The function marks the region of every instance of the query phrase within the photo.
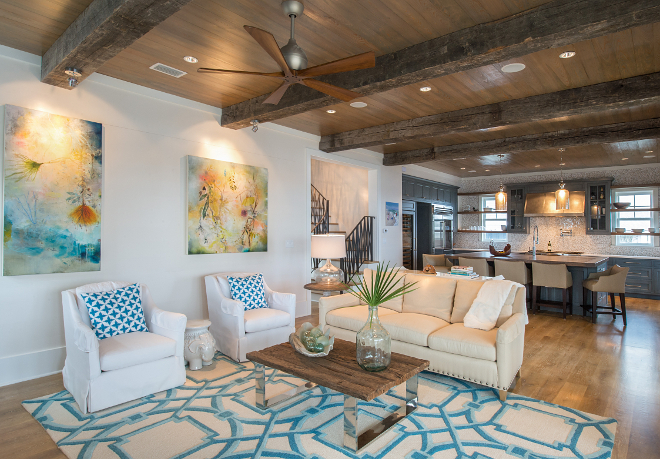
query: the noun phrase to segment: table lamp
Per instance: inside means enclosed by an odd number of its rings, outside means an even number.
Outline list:
[[[346,257],[346,244],[344,235],[326,234],[320,235],[311,235],[311,254],[312,258],[323,258],[327,259],[326,264],[316,269],[313,274],[316,283],[330,284],[343,282],[343,274],[342,270],[333,265],[331,261],[332,258],[342,258]]]

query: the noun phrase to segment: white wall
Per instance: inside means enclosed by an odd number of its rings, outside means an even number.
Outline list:
[[[312,158],[311,163],[311,182],[329,202],[331,222],[339,224],[329,229],[350,232],[364,216],[369,215],[369,201],[368,170],[339,163],[325,161]]]
[[[309,314],[309,307],[303,287],[309,277],[306,248],[309,235],[305,149],[319,146],[317,137],[284,128],[263,126],[255,133],[248,129],[237,131],[221,128],[218,122],[220,110],[98,75],[93,75],[72,92],[39,83],[39,57],[0,47],[0,105],[10,104],[103,123],[104,130],[104,156],[102,218],[102,259],[100,272],[1,277],[0,282],[0,386],[61,370],[65,353],[60,291],[88,283],[106,280],[140,281],[148,285],[157,304],[164,309],[183,313],[192,318],[207,317],[203,275],[226,271],[261,271],[271,288],[298,294],[298,315]],[[202,255],[186,255],[186,223],[185,155],[194,155],[265,167],[269,169],[269,206],[268,253]],[[284,248],[287,240],[295,242],[293,248]]]

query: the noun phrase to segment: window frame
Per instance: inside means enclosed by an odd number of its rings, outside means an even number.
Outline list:
[[[481,233],[481,242],[490,242],[491,240],[495,243],[499,242],[508,243],[508,232],[503,233]],[[504,218],[494,218],[488,219],[487,217],[492,213],[484,213],[480,214],[480,226],[486,227],[486,221],[501,221],[501,224],[508,227],[508,216],[507,211],[502,211],[495,214],[503,214]],[[479,206],[480,211],[483,211],[485,207],[490,207],[495,208],[495,195],[480,195]],[[492,205],[487,205],[486,200],[492,200]]]
[[[656,208],[660,207],[658,200],[658,189],[647,187],[629,187],[625,188],[619,188],[611,190],[611,196],[612,202],[619,202],[619,196],[624,195],[636,194],[650,195],[650,208]],[[621,240],[634,234],[630,233],[624,236],[612,235],[612,245],[619,247],[656,247],[660,246],[660,237],[656,236],[652,236],[647,233],[645,234],[649,241],[648,243],[628,243]],[[641,218],[631,218],[625,219],[624,217],[630,214],[631,212],[611,212],[611,229],[614,233],[614,228],[621,227],[620,220],[644,220]],[[658,211],[647,211],[650,213],[651,227],[658,227]],[[646,212],[642,208],[639,212]],[[632,212],[634,215],[638,212]],[[643,229],[647,230],[648,227]]]

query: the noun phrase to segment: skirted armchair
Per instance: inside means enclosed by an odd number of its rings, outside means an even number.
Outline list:
[[[182,385],[186,379],[183,354],[184,334],[186,323],[186,315],[163,311],[156,307],[146,285],[141,284],[141,303],[146,324],[149,332],[136,332],[126,333],[99,340],[92,327],[88,309],[80,293],[95,293],[109,291],[127,286],[131,283],[103,282],[84,286],[62,292],[66,348],[66,358],[63,373],[64,386],[71,393],[84,414],[97,411]]]
[[[295,331],[296,294],[274,292],[264,283],[265,296],[268,308],[246,310],[243,302],[232,299],[230,286],[226,276],[239,277],[251,276],[257,273],[219,273],[205,277],[209,316],[211,322],[210,331],[215,339],[220,352],[238,362],[243,362],[247,360],[246,356],[248,352],[259,350],[288,341],[290,333]]]

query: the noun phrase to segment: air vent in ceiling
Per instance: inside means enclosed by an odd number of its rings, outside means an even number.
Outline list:
[[[176,78],[180,78],[188,73],[172,67],[159,63],[158,63],[151,66],[150,69],[163,73]]]

